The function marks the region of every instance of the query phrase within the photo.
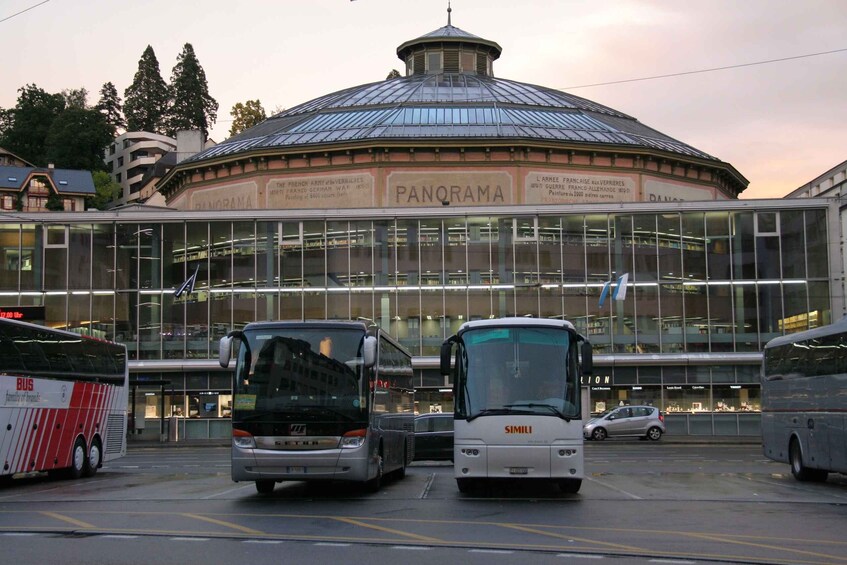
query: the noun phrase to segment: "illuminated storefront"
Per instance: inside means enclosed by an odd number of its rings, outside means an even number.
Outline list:
[[[210,212],[163,211],[155,216],[140,208],[100,213],[59,213],[0,216],[1,253],[34,258],[27,269],[5,259],[0,270],[0,310],[43,308],[45,324],[127,343],[149,419],[177,417],[202,421],[227,418],[230,400],[228,375],[215,369],[217,340],[232,328],[263,319],[368,319],[389,329],[415,356],[417,382],[426,409],[452,409],[449,385],[436,371],[439,343],[467,320],[513,315],[570,319],[594,343],[598,368],[584,383],[590,412],[621,403],[650,402],[668,413],[672,430],[675,414],[684,415],[684,433],[742,433],[757,425],[759,351],[769,338],[828,322],[842,301],[837,285],[830,285],[833,248],[827,234],[837,210],[825,200],[781,201],[635,204],[611,212],[598,205],[483,210],[448,207],[408,210],[276,211]],[[630,276],[625,300],[599,302],[603,286],[625,272]],[[225,433],[225,428],[196,423],[183,430],[181,437]],[[195,286],[176,297],[176,291],[196,272]],[[165,405],[158,397],[161,379],[169,381]],[[144,378],[158,382],[145,389]]]

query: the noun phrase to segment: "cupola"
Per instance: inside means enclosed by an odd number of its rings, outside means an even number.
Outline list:
[[[486,76],[493,76],[493,61],[499,58],[502,50],[497,43],[479,37],[453,26],[451,22],[452,9],[448,6],[448,20],[447,25],[415,39],[401,44],[397,49],[397,56],[406,64],[406,76],[429,74],[470,74]]]

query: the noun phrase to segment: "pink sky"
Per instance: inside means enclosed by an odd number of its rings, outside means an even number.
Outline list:
[[[705,0],[698,2],[667,0],[522,0],[452,0],[452,23],[457,27],[500,44],[504,52],[494,68],[496,76],[565,90],[627,113],[643,123],[735,166],[751,183],[742,198],[781,197],[847,159],[843,130],[847,109],[844,78],[847,65],[847,3],[843,0]],[[0,48],[7,54],[0,68],[0,108],[14,107],[20,86],[33,83],[50,92],[86,87],[90,104],[96,103],[102,83],[113,81],[122,97],[148,44],[153,47],[166,82],[184,43],[191,42],[208,78],[210,93],[221,104],[212,137],[220,142],[227,136],[232,105],[258,98],[269,113],[344,88],[384,79],[391,69],[404,70],[396,55],[397,45],[446,25],[446,0],[409,0],[207,1],[202,3],[149,0],[138,2],[48,0],[6,0],[0,7],[0,20],[31,7],[30,11],[0,22]],[[661,79],[585,88],[578,86],[766,61],[841,49],[838,53],[768,64]]]

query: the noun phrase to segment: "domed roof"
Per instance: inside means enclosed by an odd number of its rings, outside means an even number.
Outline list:
[[[398,57],[407,61],[408,76],[356,86],[325,95],[274,115],[261,123],[190,158],[188,162],[280,149],[307,149],[312,146],[345,145],[358,142],[383,143],[429,140],[436,142],[574,142],[591,146],[619,146],[663,151],[684,156],[717,161],[714,157],[646,126],[630,116],[589,100],[550,88],[494,77],[490,71],[492,61],[500,57],[500,46],[453,26],[449,24],[397,48]],[[468,69],[459,66],[459,52],[477,57]],[[423,57],[436,55],[435,71]]]

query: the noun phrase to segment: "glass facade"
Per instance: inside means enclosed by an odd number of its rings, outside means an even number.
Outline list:
[[[187,213],[172,221],[149,213],[105,214],[54,214],[29,220],[4,218],[0,226],[0,306],[45,306],[46,319],[33,321],[126,343],[131,361],[174,361],[216,358],[219,337],[252,321],[276,319],[366,319],[385,327],[416,356],[416,385],[429,391],[427,405],[440,403],[436,391],[450,386],[436,369],[440,343],[466,321],[504,316],[566,318],[591,340],[598,360],[595,374],[583,382],[592,413],[619,403],[652,403],[669,414],[686,414],[684,433],[743,433],[744,417],[759,410],[758,361],[721,363],[722,355],[759,352],[769,339],[831,322],[833,294],[842,292],[830,280],[829,218],[825,203],[743,208],[734,203],[708,202],[702,211],[673,205],[661,211],[569,212],[566,206],[542,213],[514,206],[500,214],[448,213],[414,216],[408,212],[382,216],[340,217],[328,212],[303,218],[292,212],[253,212],[251,216]],[[138,379],[169,379],[167,403],[152,399],[144,411],[157,417],[226,418],[229,386],[225,373],[204,373],[202,385],[190,374],[145,374],[139,370]],[[600,296],[626,272],[627,290],[624,300]],[[193,287],[178,295],[175,291],[196,274]],[[446,406],[450,393],[441,391]]]

